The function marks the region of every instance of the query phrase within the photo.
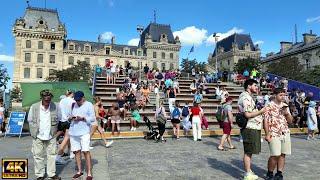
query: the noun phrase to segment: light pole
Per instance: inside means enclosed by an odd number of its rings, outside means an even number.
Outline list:
[[[144,27],[140,25],[137,25],[137,31],[139,34],[140,39],[139,44],[139,50],[141,50],[141,36],[144,29]],[[141,57],[139,61],[138,64],[139,62],[138,68],[139,66],[139,82],[141,82],[141,74],[142,64]],[[141,56],[143,53],[144,52],[141,52]]]
[[[215,69],[218,74],[217,65],[217,48],[218,48],[217,44],[219,36],[218,37],[217,33],[213,33],[213,37],[215,38],[216,47],[215,48]]]

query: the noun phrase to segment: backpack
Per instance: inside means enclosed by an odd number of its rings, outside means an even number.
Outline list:
[[[245,116],[243,112],[238,112],[240,113],[237,113],[235,118],[236,120],[237,125],[242,129],[246,128],[248,120]]]
[[[178,108],[177,107],[175,108],[174,109],[172,113],[172,117],[180,116],[180,112]]]
[[[201,103],[202,99],[201,95],[200,94],[196,94],[195,99],[196,104],[197,103]]]
[[[162,111],[162,107],[160,107],[161,109],[157,116],[156,121],[158,123],[164,125],[166,124],[167,118],[163,115]]]
[[[189,114],[189,109],[186,105],[185,107],[183,107],[182,111],[182,115],[183,117],[187,117]]]
[[[218,108],[217,106],[217,110],[215,116],[217,120],[219,123],[222,122],[223,122],[223,106],[219,106]]]

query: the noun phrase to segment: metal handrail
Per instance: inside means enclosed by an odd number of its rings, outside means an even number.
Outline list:
[[[96,74],[97,66],[95,66],[94,69],[93,77],[92,86],[92,93],[91,91],[92,95],[93,97],[95,93],[95,87],[96,89],[95,85],[96,87]]]

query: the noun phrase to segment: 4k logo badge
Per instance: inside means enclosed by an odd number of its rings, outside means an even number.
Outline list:
[[[27,179],[28,177],[28,159],[2,159],[2,179]]]

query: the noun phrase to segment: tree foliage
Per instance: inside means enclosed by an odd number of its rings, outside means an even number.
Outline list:
[[[197,62],[197,60],[195,59],[191,60],[187,59],[182,59],[181,66],[183,72],[187,72],[190,73],[194,67],[196,71],[208,72],[207,71],[206,67],[207,63],[203,62]]]
[[[12,101],[21,102],[22,98],[21,97],[22,93],[21,88],[20,88],[17,86],[15,86],[10,92],[10,96]]]
[[[8,68],[5,68],[3,64],[0,64],[0,88],[4,87],[5,90],[7,85],[7,84],[10,79],[7,69]]]
[[[91,79],[92,75],[92,68],[88,62],[84,61],[78,61],[77,64],[76,64],[69,68],[61,70],[56,70],[53,72],[54,73],[45,79],[48,81],[87,81]]]
[[[261,67],[260,64],[261,64],[259,60],[258,59],[254,59],[249,57],[250,58],[240,59],[239,59],[238,63],[236,63],[234,67],[234,71],[242,74],[246,69],[250,72],[250,70],[251,72],[254,68],[260,72]]]
[[[306,83],[309,84],[319,87],[320,87],[320,65],[316,66],[314,66],[313,69],[306,71],[303,72],[301,76],[300,76],[298,80],[302,80],[301,81]]]
[[[299,73],[303,71],[303,67],[300,63],[298,59],[299,58],[291,57],[287,57],[285,58],[284,58],[279,61],[272,62],[272,63],[268,65],[267,70],[268,68],[268,72],[291,79],[300,80],[301,78],[302,73]]]

